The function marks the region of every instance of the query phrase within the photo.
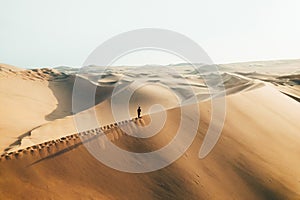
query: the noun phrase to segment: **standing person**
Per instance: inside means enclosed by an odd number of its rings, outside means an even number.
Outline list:
[[[138,118],[141,118],[141,110],[140,105],[137,110]]]

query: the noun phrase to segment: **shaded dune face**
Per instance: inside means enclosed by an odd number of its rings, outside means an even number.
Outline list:
[[[138,89],[130,99],[128,111],[132,118],[136,115],[136,105],[142,102],[143,115],[142,119],[128,119],[114,120],[111,110],[111,93],[120,76],[112,74],[105,77],[99,84],[95,97],[97,105],[93,107],[83,104],[82,113],[88,119],[91,109],[95,109],[98,120],[101,121],[101,126],[78,132],[72,115],[70,103],[74,78],[46,69],[31,71],[20,71],[10,67],[0,72],[3,91],[16,92],[26,101],[10,101],[6,97],[7,104],[0,109],[17,107],[19,115],[14,118],[16,112],[12,110],[6,114],[6,124],[1,121],[1,129],[5,128],[7,135],[1,133],[0,140],[4,147],[13,146],[0,157],[0,199],[231,199],[300,199],[300,174],[299,167],[300,143],[299,127],[300,104],[282,93],[295,95],[298,88],[298,75],[275,77],[252,73],[241,74],[225,73],[223,75],[227,96],[226,101],[226,118],[221,136],[211,153],[203,159],[198,159],[199,151],[209,126],[212,122],[211,115],[212,111],[210,97],[203,81],[192,76],[187,78],[190,82],[199,101],[200,119],[196,137],[186,152],[177,160],[168,166],[154,172],[135,174],[122,172],[104,165],[91,154],[85,146],[95,146],[99,152],[107,149],[109,142],[124,150],[137,153],[146,153],[161,149],[174,139],[181,120],[181,108],[176,97],[168,90],[154,84]],[[156,123],[154,119],[162,117],[163,113],[151,113],[151,106],[158,103],[166,108],[166,122],[156,135],[148,138],[136,138],[146,134],[145,127],[152,123]],[[23,90],[7,89],[10,81],[32,89],[30,93],[25,94]],[[281,92],[259,81],[253,80],[251,76],[257,76],[261,80],[273,83]],[[34,92],[39,94],[36,98],[46,99],[37,105],[30,100]],[[179,91],[184,91],[185,83],[180,81],[172,86]],[[150,77],[149,82],[154,83],[160,79],[160,74],[151,76],[144,74]],[[88,87],[92,84],[89,80],[82,78],[82,87]],[[187,116],[188,120],[194,122],[193,117]],[[118,156],[110,159],[122,160]],[[187,129],[184,134],[191,134]]]
[[[25,147],[51,139],[56,139],[63,135],[68,135],[77,131],[72,122],[72,93],[75,76],[66,74],[52,69],[47,69],[23,70],[2,65],[0,75],[5,75],[5,78],[0,78],[0,90],[6,95],[1,97],[0,109],[1,113],[6,113],[4,118],[0,122],[0,126],[2,130],[0,137],[0,153],[5,152],[21,148]],[[172,77],[177,81],[174,83],[168,83],[168,80],[162,77],[162,74],[152,75],[146,72],[143,76],[133,70],[124,79],[121,75],[109,74],[98,81],[99,75],[75,78],[80,84],[80,91],[83,91],[77,95],[81,105],[80,111],[84,112],[88,110],[88,112],[94,109],[94,105],[87,105],[84,96],[86,89],[95,86],[94,84],[98,82],[95,95],[95,109],[98,117],[102,123],[101,125],[112,123],[116,120],[112,115],[111,110],[111,95],[117,81],[131,83],[137,77],[149,84],[136,90],[130,100],[129,105],[119,104],[115,104],[118,121],[124,120],[129,117],[120,114],[119,110],[123,110],[125,106],[127,106],[131,117],[136,116],[136,106],[141,103],[143,115],[150,113],[153,105],[158,104],[164,106],[164,110],[180,106],[180,101],[174,94],[178,92],[185,95],[187,88],[193,89],[199,101],[208,100],[210,97],[203,80],[193,77],[185,77],[186,81],[181,77]],[[252,88],[258,87],[258,84],[232,74],[224,74],[224,83],[228,85],[227,96],[244,90],[248,90]],[[155,83],[160,81],[170,84],[168,88]],[[18,121],[18,126],[15,126],[14,121]],[[103,80],[106,84],[102,84]],[[128,88],[130,91],[130,83]]]
[[[268,87],[261,87],[256,89],[227,97],[227,113],[223,131],[221,137],[212,152],[206,158],[199,160],[198,154],[211,119],[211,105],[209,101],[199,103],[201,118],[196,138],[188,150],[176,161],[167,167],[157,171],[141,174],[124,173],[108,167],[97,160],[89,153],[83,144],[97,145],[105,150],[107,144],[101,137],[107,137],[116,145],[125,150],[136,152],[148,152],[156,150],[164,146],[174,138],[180,119],[180,108],[171,109],[167,111],[168,117],[164,127],[153,137],[146,139],[132,137],[130,131],[137,131],[151,122],[150,116],[145,116],[141,119],[136,119],[118,122],[46,142],[1,156],[0,169],[0,198],[27,199],[37,198],[70,199],[85,198],[104,199],[243,199],[298,199],[300,190],[299,153],[300,137],[298,133],[299,127],[297,121],[299,114],[299,103]],[[125,133],[122,127],[129,127]],[[269,101],[270,97],[277,101]]]
[[[30,136],[33,131],[50,122],[68,117],[72,115],[72,94],[75,77],[74,75],[68,75],[56,71],[52,69],[23,70],[5,66],[5,68],[0,63],[0,86],[1,98],[0,111],[4,115],[1,119],[0,125],[1,129],[0,142],[0,152],[7,151],[21,144],[23,138]],[[95,104],[101,103],[110,96],[113,89],[111,86],[96,87],[95,100]],[[85,79],[79,79],[82,87],[91,87],[92,83]],[[83,104],[82,111],[95,105],[89,105]],[[18,121],[18,126],[15,125],[14,121]]]

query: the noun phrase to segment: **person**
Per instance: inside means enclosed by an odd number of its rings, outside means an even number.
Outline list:
[[[138,118],[141,118],[141,110],[140,105],[137,110]]]

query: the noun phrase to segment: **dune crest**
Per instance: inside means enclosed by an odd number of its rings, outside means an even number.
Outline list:
[[[89,73],[89,69],[80,77],[73,74],[66,75],[50,69],[30,70],[15,70],[9,66],[0,70],[1,113],[0,128],[0,149],[3,153],[0,157],[0,199],[132,199],[250,199],[298,199],[300,195],[300,172],[299,167],[300,143],[299,126],[300,106],[298,101],[299,77],[296,72],[292,74],[265,74],[262,66],[270,63],[276,65],[276,72],[280,72],[280,67],[286,64],[292,69],[296,69],[298,61],[240,64],[240,71],[232,71],[237,65],[222,66],[220,74],[224,84],[215,82],[226,89],[226,116],[221,136],[212,151],[203,159],[199,159],[199,151],[212,120],[221,123],[220,119],[212,119],[212,98],[217,98],[217,94],[210,94],[203,79],[192,69],[187,70],[183,64],[178,66],[185,78],[168,71],[160,74],[159,68],[155,68],[157,74],[141,73],[132,69],[122,74],[117,73],[118,69],[108,72],[102,82],[97,72]],[[152,152],[163,148],[173,140],[182,122],[182,109],[190,111],[184,115],[186,122],[198,124],[197,133],[192,143],[182,156],[166,167],[149,173],[126,173],[107,166],[94,157],[89,148],[95,146],[97,151],[103,152],[108,149],[109,142],[123,150],[136,153],[127,159],[120,155],[108,156],[109,159],[114,159],[123,165],[132,164],[140,166],[140,162],[134,158],[136,154]],[[81,98],[82,106],[74,116],[71,107],[74,78],[81,83],[83,93],[87,87],[96,87],[95,105],[84,104],[86,99]],[[123,87],[118,92],[134,90],[134,82],[135,78],[146,83],[146,87],[137,88],[125,106],[123,100],[112,102],[113,91],[119,84]],[[99,126],[91,123],[89,128],[78,131],[75,116],[80,116],[87,126],[95,113]],[[179,105],[182,97],[188,100],[191,96],[187,89],[192,89],[199,101],[195,104]],[[200,109],[200,121],[196,120],[188,114],[195,109],[195,105]],[[206,78],[214,82],[217,75],[207,70]],[[142,119],[136,119],[136,109],[139,104],[142,109]],[[158,156],[159,162],[168,162],[168,155]],[[171,149],[175,152],[182,148],[184,141],[178,141],[178,147]],[[150,109],[156,104],[160,104],[164,110]],[[118,116],[113,116],[112,105],[116,108]],[[156,134],[146,138],[147,133],[154,130]],[[172,81],[162,77],[169,74]],[[130,115],[119,114],[122,109]],[[183,133],[188,135],[192,132],[186,129]],[[155,125],[147,130],[147,125]],[[166,120],[159,126],[164,117]],[[85,96],[80,93],[78,97]]]
[[[24,155],[32,154],[31,155],[39,153],[41,158],[50,157],[69,150],[83,143],[89,142],[90,140],[94,140],[105,136],[109,138],[109,140],[113,141],[118,139],[124,135],[131,136],[130,132],[133,130],[127,128],[126,130],[132,130],[130,131],[124,132],[122,128],[118,127],[132,127],[136,128],[136,126],[145,126],[146,122],[142,119],[135,118],[130,120],[123,121],[116,123],[107,125],[94,129],[87,130],[83,132],[65,136],[55,140],[51,140],[41,143],[30,146],[23,149],[19,149],[15,151],[11,151],[7,153],[2,154],[0,157],[0,161],[16,159],[20,158]],[[104,147],[105,149],[105,144],[102,144]]]
[[[6,175],[0,182],[3,193],[3,198],[12,198],[12,196],[19,198],[32,198],[36,195],[49,197],[49,191],[52,198],[62,197],[66,199],[76,198],[76,194],[84,198],[88,198],[87,194],[92,194],[94,198],[105,199],[120,199],[125,196],[132,199],[139,199],[142,195],[144,199],[168,199],[172,198],[205,199],[230,199],[234,198],[253,199],[294,199],[299,196],[300,186],[297,177],[300,178],[298,154],[300,142],[298,118],[300,107],[299,103],[282,94],[269,86],[265,86],[233,95],[227,97],[227,116],[221,138],[209,156],[202,160],[198,159],[198,153],[210,121],[210,101],[206,101],[199,104],[201,115],[198,133],[193,144],[181,158],[166,168],[155,172],[143,174],[130,174],[116,171],[102,164],[93,157],[80,142],[77,134],[31,147],[4,155],[0,164],[0,172]],[[126,150],[141,152],[153,151],[168,143],[175,133],[180,120],[180,108],[174,108],[167,111],[169,116],[163,129],[155,136],[146,140],[122,136],[116,127],[126,123],[113,124],[91,131],[79,134],[88,141],[96,141],[99,146],[105,149],[105,145],[96,132],[107,132],[107,137],[117,145]],[[21,189],[15,194],[5,185],[13,185]],[[31,190],[31,195],[24,196],[24,190]],[[23,181],[31,183],[26,188],[22,187]],[[68,186],[68,190],[63,192],[59,189]],[[269,102],[270,97],[275,100]],[[278,111],[278,115],[273,114]],[[268,120],[267,125],[264,120]]]

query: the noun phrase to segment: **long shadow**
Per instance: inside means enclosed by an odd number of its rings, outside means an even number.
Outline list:
[[[45,160],[56,157],[57,156],[61,155],[74,149],[81,145],[92,141],[100,137],[105,136],[106,136],[107,133],[103,132],[101,133],[100,133],[91,137],[92,138],[82,140],[83,139],[79,137],[81,140],[79,143],[75,144],[71,146],[69,146],[57,152],[45,157],[34,162],[27,166],[28,167],[29,167]],[[131,137],[130,135],[129,137]],[[137,118],[136,119],[137,121]]]
[[[300,102],[300,98],[297,97],[290,94],[289,94],[282,92],[280,92],[291,98],[299,102]]]
[[[104,136],[104,134],[100,134],[96,135],[86,140],[84,140],[78,143],[71,146],[69,146],[55,153],[38,160],[34,162],[27,166],[28,167],[32,166],[41,162],[45,160],[47,160],[63,154],[68,152],[78,147],[79,146],[80,146],[85,143],[87,143],[101,136]]]

